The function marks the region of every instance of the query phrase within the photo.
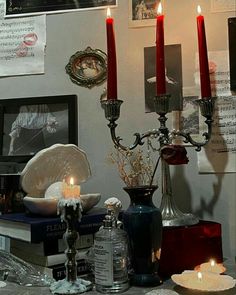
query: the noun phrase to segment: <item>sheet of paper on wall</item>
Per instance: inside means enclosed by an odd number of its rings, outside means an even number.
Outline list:
[[[10,76],[34,74],[40,74],[44,73],[44,56],[46,41],[46,19],[45,15],[32,17],[12,19],[4,19],[5,7],[5,0],[0,0],[0,76]]]
[[[198,164],[200,173],[232,173],[236,172],[236,100],[236,96],[233,96],[230,90],[228,51],[218,51],[214,52],[209,52],[209,58],[212,93],[212,96],[216,96],[215,110],[213,119],[212,134],[210,142],[198,154]],[[204,122],[200,116],[202,122],[200,124],[200,133],[202,134],[206,128]]]
[[[222,12],[231,11],[235,11],[236,7],[236,5],[235,0],[211,0],[211,12]]]

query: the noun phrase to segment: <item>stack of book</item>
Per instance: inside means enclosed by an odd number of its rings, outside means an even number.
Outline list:
[[[28,216],[24,213],[14,213],[10,214],[0,215],[0,234],[10,238],[10,252],[14,255],[36,266],[41,271],[53,276],[57,280],[62,279],[66,276],[65,263],[67,259],[65,252],[67,246],[63,238],[63,235],[66,230],[66,223],[61,221],[60,217],[44,217]],[[94,207],[82,217],[81,221],[78,225],[79,238],[76,245],[77,251],[77,272],[79,276],[90,272],[90,269],[86,259],[87,252],[93,244],[94,240],[94,235],[99,229],[106,214],[106,210],[102,208]]]

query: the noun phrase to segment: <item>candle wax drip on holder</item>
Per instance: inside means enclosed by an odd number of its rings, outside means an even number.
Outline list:
[[[62,295],[71,294],[76,294],[83,293],[93,288],[91,282],[77,277],[76,256],[77,252],[76,247],[76,241],[79,237],[77,230],[77,224],[81,219],[81,213],[82,209],[80,199],[78,198],[73,198],[65,199],[63,198],[58,201],[58,210],[61,214],[61,219],[66,222],[67,228],[64,234],[64,239],[67,245],[67,248],[65,252],[67,259],[65,264],[66,270],[66,277],[65,279],[54,282],[50,287],[51,292],[55,294],[64,294]]]

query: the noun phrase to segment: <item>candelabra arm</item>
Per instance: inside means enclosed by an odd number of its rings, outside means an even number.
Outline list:
[[[120,110],[121,104],[124,102],[121,100],[103,100],[105,101],[101,101],[101,105],[104,110],[106,119],[109,121],[108,127],[109,127],[112,140],[116,147],[120,148],[123,150],[131,150],[135,148],[139,145],[143,145],[144,144],[143,139],[152,135],[157,136],[161,135],[159,134],[161,133],[157,130],[148,131],[143,134],[137,133],[134,134],[135,138],[135,140],[133,144],[129,146],[125,146],[120,143],[122,139],[122,138],[116,135],[116,126],[117,128],[116,120],[119,118],[120,114]]]
[[[200,108],[201,114],[202,116],[206,118],[205,122],[208,128],[208,131],[203,133],[202,136],[206,139],[198,143],[196,140],[195,141],[189,132],[187,133],[180,131],[172,131],[172,135],[176,136],[180,136],[185,138],[184,142],[186,143],[190,143],[194,146],[196,147],[196,151],[200,151],[202,147],[206,145],[209,141],[211,137],[212,133],[212,128],[213,118],[212,120],[214,109],[215,97],[211,97],[207,98],[204,98],[196,100],[196,103],[198,103]]]
[[[193,138],[189,132],[186,133],[182,131],[172,131],[172,135],[180,137],[182,137],[186,140],[184,140],[185,143],[189,143],[193,146],[196,147],[196,151],[200,151],[202,147],[206,145],[209,141],[211,137],[212,129],[212,124],[213,120],[206,120],[205,123],[206,123],[208,127],[208,131],[203,133],[202,135],[205,139],[203,141],[199,142],[193,139]]]
[[[117,125],[114,121],[110,121],[109,125],[108,123],[108,127],[109,127],[112,140],[116,147],[120,148],[123,150],[131,150],[135,149],[138,145],[143,145],[144,143],[143,139],[147,137],[154,136],[159,136],[160,134],[158,130],[154,130],[145,132],[144,134],[136,133],[133,135],[136,137],[134,142],[133,144],[129,146],[125,146],[120,143],[120,142],[122,139],[121,137],[117,136],[116,135],[116,129]]]

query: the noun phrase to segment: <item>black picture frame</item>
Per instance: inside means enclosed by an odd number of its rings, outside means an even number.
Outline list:
[[[46,14],[65,12],[70,12],[83,10],[94,9],[104,8],[109,6],[112,7],[117,7],[117,0],[76,0],[78,1],[70,0],[43,0],[45,1],[39,0],[6,0],[6,17],[19,16],[39,14],[45,13]]]
[[[27,163],[29,159],[31,159],[37,151],[57,143],[68,144],[78,144],[78,116],[77,95],[60,95],[58,96],[28,97],[26,98],[0,99],[0,162],[21,163]],[[12,129],[13,123],[15,127],[21,121],[28,123],[28,128],[21,128],[20,132],[24,131],[35,132],[35,136],[33,135],[24,139],[24,142],[16,149],[11,152],[10,151],[11,136],[9,135],[15,128]],[[35,138],[39,137],[39,133],[41,138],[43,137],[43,145],[37,143],[38,145],[32,144],[36,142]],[[48,123],[44,123],[46,119]],[[40,122],[38,126],[36,122]],[[27,109],[27,112],[22,111]]]
[[[228,21],[228,33],[229,51],[229,56],[230,74],[230,87],[231,91],[236,91],[236,58],[235,54],[236,50],[236,19],[235,17],[233,18],[229,18]]]

